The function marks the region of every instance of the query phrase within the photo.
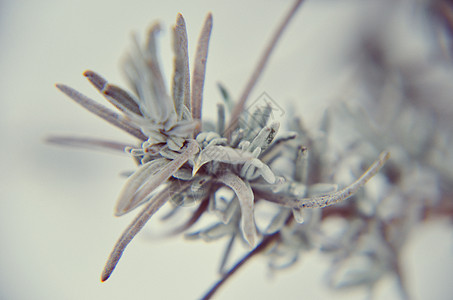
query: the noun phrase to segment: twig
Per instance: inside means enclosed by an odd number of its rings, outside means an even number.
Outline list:
[[[270,42],[267,46],[258,63],[256,68],[245,87],[238,102],[236,104],[231,115],[229,123],[225,132],[225,136],[229,139],[231,138],[231,134],[236,128],[239,116],[243,110],[246,102],[252,90],[256,84],[264,69],[273,51],[284,31],[304,0],[297,0],[284,19],[273,36]]]
[[[225,282],[243,265],[253,257],[258,254],[265,250],[269,245],[279,237],[279,233],[277,232],[264,238],[259,245],[250,252],[239,261],[236,265],[223,275],[221,279],[215,284],[213,286],[201,299],[206,300],[210,299]]]

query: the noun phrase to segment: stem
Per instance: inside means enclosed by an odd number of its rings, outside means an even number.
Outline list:
[[[279,237],[279,232],[274,233],[274,234],[264,237],[260,244],[245,256],[232,268],[226,273],[222,277],[201,299],[206,300],[210,299],[225,282],[242,266],[253,257],[258,254],[265,250],[269,245]]]
[[[209,198],[204,198],[201,202],[197,209],[192,215],[189,220],[180,227],[174,230],[169,234],[175,235],[183,232],[192,227],[200,218],[207,209],[208,207],[209,202]]]
[[[273,51],[284,31],[302,3],[304,0],[297,0],[284,19],[273,36],[270,42],[267,46],[259,61],[255,70],[249,80],[243,91],[241,96],[238,102],[235,106],[231,115],[230,120],[224,135],[229,139],[230,139],[232,133],[236,128],[239,116],[242,112],[245,104],[252,90],[256,84],[264,69]]]

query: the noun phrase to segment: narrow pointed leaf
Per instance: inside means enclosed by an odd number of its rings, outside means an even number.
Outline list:
[[[45,139],[46,142],[62,146],[93,149],[107,149],[119,151],[124,152],[125,148],[132,146],[129,145],[112,141],[95,138],[80,137],[62,136],[51,136]]]
[[[120,237],[110,255],[102,273],[101,278],[102,281],[105,281],[109,278],[117,264],[127,246],[136,235],[144,226],[147,222],[154,214],[155,212],[167,202],[170,197],[172,193],[176,193],[182,190],[189,185],[183,183],[179,186],[177,186],[173,189],[164,189],[159,193],[154,196],[133,221]]]
[[[265,230],[264,233],[268,235],[268,234],[272,234],[280,230],[284,225],[287,220],[289,215],[290,215],[290,210],[288,209],[282,208],[273,218]]]
[[[219,274],[224,274],[225,272],[225,268],[226,266],[231,253],[231,251],[233,248],[234,242],[236,238],[236,235],[232,235],[229,241],[228,242],[227,246],[224,251],[221,262],[219,266]]]
[[[295,181],[305,184],[307,184],[306,183],[308,179],[308,172],[309,162],[308,157],[309,159],[309,153],[307,148],[303,146],[300,146],[297,152],[297,154],[294,173],[294,177]]]
[[[184,19],[181,14],[178,14],[176,24],[173,30],[173,45],[175,54],[174,63],[173,90],[172,94],[175,108],[179,121],[183,118],[182,110],[184,105],[190,109],[191,108],[190,97],[190,81],[188,55],[188,43],[186,27]]]
[[[166,121],[172,112],[174,112],[174,108],[171,104],[170,97],[168,96],[163,74],[162,70],[160,66],[157,51],[157,35],[160,30],[160,24],[155,24],[150,30],[148,36],[147,46],[147,50],[144,54],[145,61],[148,67],[148,72],[152,75],[150,84],[151,83],[154,91],[157,103],[160,108],[161,115],[159,115],[162,121]]]
[[[200,232],[200,236],[204,241],[208,242],[220,239],[226,235],[231,233],[231,230],[229,226],[222,223],[216,223],[216,224]]]
[[[129,185],[127,184],[125,189],[120,196],[117,203],[116,215],[121,215],[136,207],[146,199],[155,189],[168,180],[171,176],[177,172],[180,167],[181,167],[199,151],[198,145],[194,140],[190,140],[185,150],[175,159],[168,163],[165,167],[160,169],[143,183],[140,188],[133,193],[130,192],[139,184],[142,178],[140,177],[137,183],[133,181]]]
[[[233,108],[233,102],[230,95],[227,90],[223,85],[222,83],[218,82],[217,85],[220,91],[223,100],[230,114]]]
[[[129,93],[122,89],[114,85],[109,84],[107,81],[98,74],[90,70],[86,70],[83,74],[98,90],[105,98],[117,108],[121,111],[130,114],[131,112],[138,115],[142,115],[139,108],[138,101],[132,97]]]
[[[208,51],[209,42],[212,26],[212,15],[209,13],[206,19],[198,41],[198,44],[196,52],[194,67],[192,79],[192,86],[191,107],[192,115],[193,119],[201,119],[202,100],[203,88],[204,84],[206,67],[206,63]]]
[[[216,179],[220,182],[231,188],[235,193],[239,201],[241,210],[241,227],[244,237],[250,246],[254,247],[257,241],[258,236],[256,231],[256,227],[254,219],[254,197],[253,192],[249,184],[245,182],[240,178],[236,175],[232,173],[225,173]]]
[[[73,89],[63,84],[56,84],[56,87],[61,91],[86,109],[102,118],[108,122],[118,127],[141,140],[147,140],[147,138],[141,131],[141,130],[133,125],[126,119],[122,116],[116,113],[97,103],[93,100]]]
[[[170,134],[185,137],[189,136],[193,132],[201,127],[201,124],[199,120],[183,120],[179,122],[167,132]]]
[[[129,113],[133,113],[137,115],[142,116],[138,102],[135,98],[126,91],[116,85],[108,84],[102,92],[105,97],[113,104],[118,107],[123,111]]]
[[[115,215],[120,216],[132,210],[142,203],[132,203],[127,199],[131,199],[133,196],[141,187],[144,184],[158,173],[161,169],[166,167],[170,161],[164,158],[160,158],[148,162],[138,168],[128,179],[121,192],[115,208]]]
[[[224,132],[225,128],[225,107],[224,105],[220,103],[221,104],[217,104],[217,133],[222,136]]]

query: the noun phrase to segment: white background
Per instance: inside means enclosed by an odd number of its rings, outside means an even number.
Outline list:
[[[106,283],[100,283],[100,273],[114,243],[135,213],[119,218],[113,217],[113,205],[124,181],[118,174],[133,167],[131,160],[123,155],[58,148],[45,144],[43,139],[50,134],[72,134],[107,138],[129,142],[133,140],[70,101],[53,86],[58,82],[63,82],[96,99],[102,99],[81,74],[86,69],[95,70],[110,80],[125,86],[118,62],[130,44],[130,33],[136,32],[143,36],[154,20],[161,20],[164,30],[161,35],[161,57],[168,79],[171,74],[172,59],[170,29],[179,11],[184,15],[188,29],[190,54],[194,53],[194,45],[206,13],[210,10],[215,18],[208,60],[204,113],[209,119],[220,99],[215,83],[222,82],[235,98],[239,95],[267,40],[292,1],[190,1],[86,1],[10,1],[0,1],[0,134],[1,138],[0,173],[0,299],[194,299],[201,296],[216,279],[216,270],[226,241],[209,244],[185,241],[180,237],[150,240],[149,235],[157,235],[158,220],[152,220],[149,231],[154,233],[139,235],[128,248],[113,275]],[[324,107],[336,99],[342,92],[348,71],[343,58],[350,40],[372,12],[371,8],[356,1],[311,1],[304,5],[281,41],[261,81],[252,94],[252,100],[264,91],[284,107],[289,103],[295,104],[308,126],[314,126]],[[329,299],[340,296],[346,299],[365,299],[364,290],[335,293],[323,286],[322,279],[328,262],[317,254],[305,256],[295,267],[269,278],[265,258],[256,258],[240,271],[219,291],[217,299]],[[451,285],[453,244],[451,230],[443,220],[418,228],[406,247],[404,261],[409,286],[415,299],[450,299],[453,292]],[[399,295],[395,292],[393,280],[389,278],[378,286],[377,299],[394,299]]]

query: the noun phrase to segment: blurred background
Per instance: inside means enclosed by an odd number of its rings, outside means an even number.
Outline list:
[[[129,48],[132,32],[144,38],[147,28],[155,21],[161,22],[163,30],[160,37],[161,60],[168,80],[172,74],[171,28],[179,11],[183,14],[188,28],[189,54],[192,58],[200,28],[208,11],[213,12],[214,22],[208,57],[203,114],[208,117],[214,115],[216,104],[222,100],[216,84],[220,81],[237,99],[270,36],[293,1],[157,1],[153,0],[107,1],[0,1],[0,134],[1,138],[0,173],[0,299],[197,299],[217,280],[217,267],[226,241],[211,243],[185,241],[181,236],[165,239],[162,234],[165,230],[156,215],[145,230],[129,246],[112,277],[105,283],[100,283],[100,272],[116,240],[133,217],[134,213],[118,218],[113,217],[113,206],[124,181],[120,173],[135,168],[128,155],[54,147],[43,142],[47,136],[56,134],[99,137],[133,143],[131,138],[75,104],[53,86],[58,82],[64,83],[95,99],[102,98],[81,74],[87,69],[94,70],[114,83],[126,87],[119,60]],[[316,128],[325,108],[351,96],[351,86],[357,86],[358,74],[353,67],[359,59],[365,36],[377,35],[383,37],[391,55],[387,61],[409,65],[415,61],[424,67],[409,69],[414,75],[427,69],[429,74],[418,81],[427,86],[424,100],[442,121],[439,126],[450,126],[449,117],[453,111],[451,83],[453,78],[448,37],[442,29],[442,14],[436,13],[427,1],[394,1],[322,0],[305,2],[281,40],[261,80],[250,97],[251,101],[264,92],[283,107],[294,106],[308,128]],[[253,260],[232,278],[218,293],[216,299],[333,299],[366,299],[366,289],[332,291],[323,283],[329,262],[315,252],[304,256],[296,266],[270,277],[265,258],[259,257]],[[453,292],[451,281],[453,273],[453,236],[449,220],[438,218],[416,228],[404,248],[404,269],[409,290],[414,299],[451,299]],[[393,279],[389,278],[379,282],[375,299],[398,299],[399,295]]]

